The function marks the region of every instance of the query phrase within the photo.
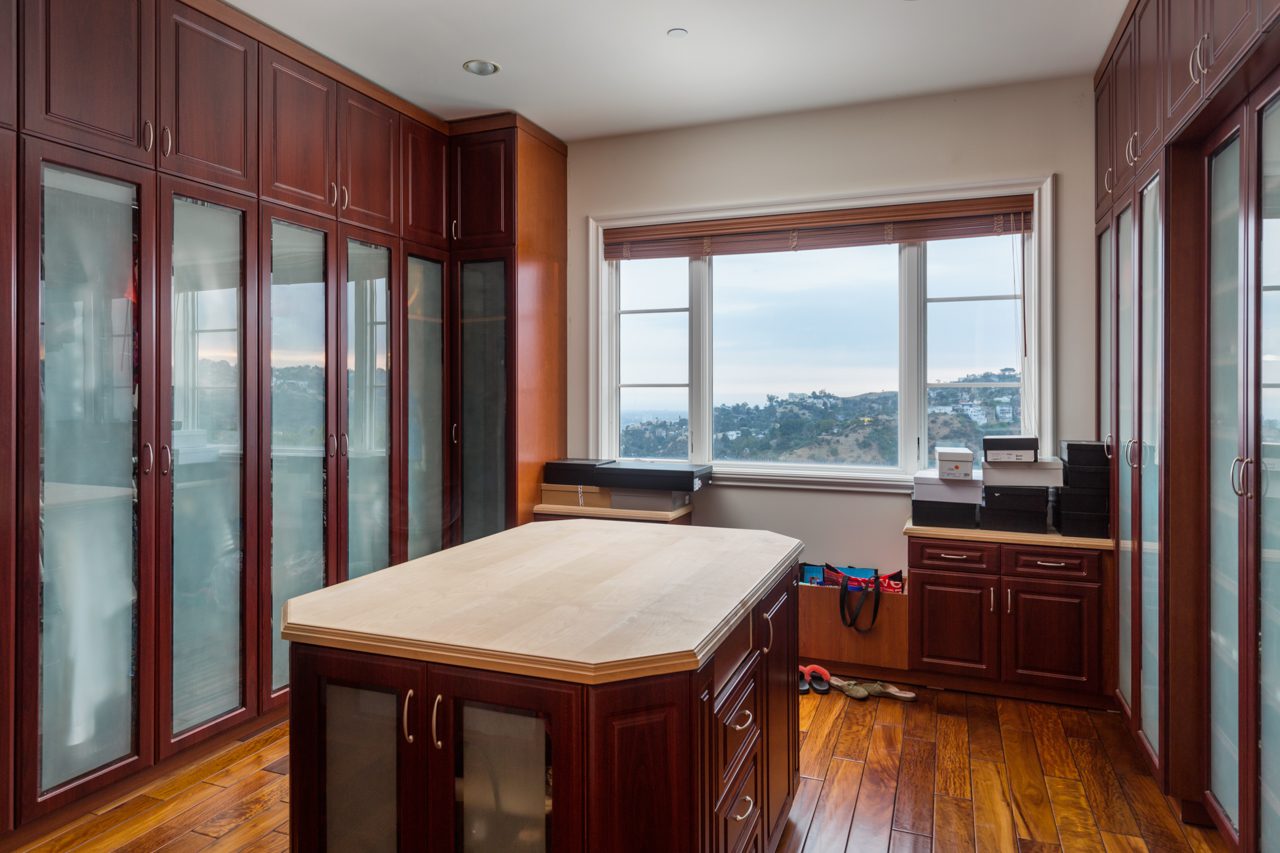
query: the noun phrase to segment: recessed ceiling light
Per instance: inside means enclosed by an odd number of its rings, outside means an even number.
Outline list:
[[[668,29],[666,34],[672,38],[685,38],[688,34],[688,30],[680,27]]]
[[[463,63],[462,67],[467,71],[478,76],[490,76],[499,72],[502,68],[496,63],[491,61],[480,59],[472,59]]]

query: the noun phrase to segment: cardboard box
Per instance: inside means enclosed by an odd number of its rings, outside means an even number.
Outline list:
[[[585,486],[554,484],[543,483],[542,488],[542,504],[561,506],[605,508],[611,506],[611,494],[609,489],[595,486]]]
[[[948,503],[970,504],[975,506],[981,503],[983,479],[981,470],[975,471],[972,479],[943,479],[935,468],[916,472],[914,479],[913,498],[917,500]]]
[[[1059,487],[1063,485],[1063,466],[1060,460],[1052,457],[1046,457],[1033,462],[1008,463],[984,462],[982,469],[983,482],[987,485],[998,486],[1018,486]]]
[[[937,447],[935,453],[937,460],[937,469],[940,479],[960,479],[967,480],[973,478],[973,453],[969,448],[955,447]]]
[[[620,509],[668,511],[678,509],[690,503],[693,493],[686,491],[643,490],[614,488],[611,492],[612,496],[612,507]]]
[[[983,437],[984,461],[989,462],[1034,462],[1038,461],[1039,438],[1035,436],[987,436]]]

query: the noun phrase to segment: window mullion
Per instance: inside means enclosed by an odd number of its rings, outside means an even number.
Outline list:
[[[899,408],[900,464],[907,473],[913,473],[922,466],[926,436],[924,429],[927,393],[924,382],[925,344],[924,243],[903,243],[900,252],[899,284],[900,300],[900,397]]]
[[[711,462],[712,426],[711,382],[712,332],[711,261],[709,257],[690,258],[689,267],[689,395],[690,460],[696,463],[707,463]]]

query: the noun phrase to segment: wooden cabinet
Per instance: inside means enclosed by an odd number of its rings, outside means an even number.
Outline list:
[[[1258,0],[1259,8],[1259,31],[1265,33],[1270,31],[1277,21],[1280,16],[1280,0]]]
[[[999,619],[996,610],[999,580],[996,576],[919,570],[910,571],[910,622],[909,657],[912,668],[994,680],[999,677]]]
[[[1095,117],[1095,217],[1103,217],[1111,207],[1115,185],[1115,147],[1113,139],[1114,131],[1113,127],[1114,99],[1113,70],[1108,67],[1095,91],[1094,113]]]
[[[1162,68],[1161,64],[1159,19],[1161,14],[1159,0],[1144,0],[1135,10],[1133,18],[1133,102],[1133,141],[1131,149],[1136,164],[1141,165],[1162,150],[1164,138],[1162,133],[1163,119],[1161,92]]]
[[[102,0],[88,4],[77,0],[23,0],[23,130],[130,160],[155,165],[156,122],[156,99],[155,24],[156,0]]]
[[[406,117],[401,116],[401,145],[403,198],[402,203],[401,236],[422,244],[445,248],[449,243],[449,224],[446,186],[448,155],[448,140],[446,136]]]
[[[157,142],[160,169],[248,193],[258,191],[258,43],[233,29],[174,0],[161,0],[159,48],[159,126]]]
[[[1112,130],[1113,161],[1115,165],[1115,192],[1122,193],[1132,184],[1136,168],[1136,163],[1132,151],[1135,133],[1135,94],[1136,80],[1135,45],[1133,29],[1131,24],[1117,46],[1112,65],[1112,75],[1114,90],[1114,104]]]
[[[1095,584],[1081,584],[1005,578],[1002,582],[1004,611],[1001,629],[1003,680],[1009,682],[1070,689],[1093,693],[1099,689],[1099,587]]]
[[[794,577],[786,576],[757,606],[756,630],[762,638],[759,682],[763,715],[762,728],[764,734],[761,826],[767,848],[773,849],[785,826],[790,804],[794,796],[798,769],[798,674],[793,662],[797,660],[798,618],[797,584]]]
[[[0,453],[0,493],[14,495],[16,467],[15,439],[17,422],[14,395],[17,384],[16,357],[16,318],[12,310],[16,302],[16,168],[17,146],[16,133],[0,130],[0,366]],[[15,523],[14,512],[0,514],[0,695],[16,697],[16,648]],[[13,794],[15,701],[0,702],[0,833],[14,826]]]
[[[291,785],[290,833],[294,850],[396,849],[402,851],[427,851],[429,810],[423,807],[422,795],[432,741],[427,666],[421,663],[295,644],[291,649],[293,694],[289,736]]]
[[[1260,32],[1259,23],[1259,0],[1200,0],[1204,43],[1199,60],[1203,66],[1203,86],[1206,97],[1212,93],[1220,82],[1234,67],[1236,62],[1254,43]]]
[[[450,176],[451,224],[450,228],[455,249],[480,248],[512,245],[515,240],[515,178],[517,137],[515,130],[484,131],[451,138],[451,167]]]
[[[0,127],[15,128],[17,124],[18,52],[17,23],[17,0],[0,0]]]
[[[339,200],[337,150],[338,84],[326,76],[265,46],[260,49],[260,193],[263,198],[332,216],[336,215]]]
[[[337,213],[343,221],[392,233],[398,233],[400,214],[400,116],[396,111],[343,85],[339,92],[338,129],[338,151],[340,158],[338,176],[340,196]]]
[[[1197,64],[1198,54],[1202,47],[1202,31],[1199,11],[1202,0],[1161,0],[1161,20],[1162,80],[1165,129],[1171,136],[1200,105],[1203,92],[1202,71]]]
[[[1181,127],[1217,89],[1219,84],[1236,66],[1238,61],[1255,46],[1263,29],[1262,18],[1273,18],[1277,8],[1272,0],[1161,0],[1162,77],[1164,89],[1165,139],[1172,139]]]

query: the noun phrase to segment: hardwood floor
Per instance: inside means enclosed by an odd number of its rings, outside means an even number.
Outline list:
[[[952,692],[922,690],[916,704],[874,699],[858,702],[836,693],[800,697],[801,783],[779,851],[889,851],[896,853],[971,851],[1160,851],[1226,851],[1218,834],[1182,824],[1142,765],[1117,715]],[[288,727],[284,723],[219,751],[75,820],[24,849],[34,851],[276,851],[288,849]]]
[[[1182,824],[1149,775],[1116,714],[923,688],[916,703],[905,704],[886,699],[858,702],[838,693],[801,696],[801,783],[779,851],[818,853],[837,851],[938,851],[1010,851],[1101,851],[1227,851],[1218,833]]]

